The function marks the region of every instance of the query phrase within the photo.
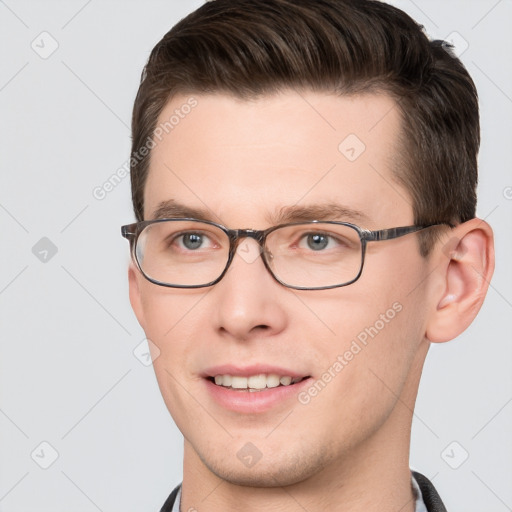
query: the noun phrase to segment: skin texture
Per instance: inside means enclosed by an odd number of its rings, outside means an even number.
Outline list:
[[[492,231],[484,221],[474,219],[444,234],[428,259],[421,258],[415,233],[395,240],[368,244],[363,276],[351,286],[319,291],[298,291],[283,287],[268,274],[260,257],[249,263],[238,253],[222,281],[210,288],[184,290],[160,287],[148,282],[132,264],[129,269],[130,299],[140,324],[155,347],[154,367],[164,401],[185,438],[182,510],[235,511],[244,503],[244,510],[315,511],[414,510],[408,467],[411,420],[421,372],[430,342],[444,342],[456,336],[469,325],[481,306],[493,268]],[[159,118],[163,123],[193,95],[198,104],[152,150],[150,170],[145,190],[145,219],[151,219],[160,202],[174,199],[190,207],[207,209],[213,220],[230,228],[268,229],[270,216],[285,206],[337,203],[361,212],[364,218],[330,219],[350,221],[370,230],[414,224],[410,195],[393,178],[392,169],[399,151],[400,118],[393,100],[382,93],[344,98],[322,93],[286,91],[247,102],[219,93],[174,96]],[[224,409],[209,397],[202,374],[206,367],[223,364],[251,365],[256,363],[277,365],[318,380],[349,348],[358,335],[394,306],[401,309],[306,405],[295,396],[264,412],[242,414]],[[367,147],[355,161],[348,160],[337,147],[352,133]],[[249,442],[262,454],[257,464],[247,468],[236,454]],[[247,238],[239,248],[256,251],[256,242]]]

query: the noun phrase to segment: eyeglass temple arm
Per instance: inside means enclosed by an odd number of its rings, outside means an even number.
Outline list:
[[[375,231],[363,230],[363,238],[367,241],[375,241],[388,240],[396,238],[415,232],[434,226],[441,225],[447,225],[451,227],[455,227],[453,224],[445,222],[441,222],[428,225],[418,225],[399,227],[386,229]]]
[[[129,240],[133,238],[136,234],[136,224],[131,224],[129,225],[125,225],[121,226],[121,233],[123,237]]]

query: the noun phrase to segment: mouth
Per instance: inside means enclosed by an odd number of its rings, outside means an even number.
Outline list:
[[[288,375],[270,374],[261,373],[253,375],[246,376],[226,374],[219,374],[207,377],[208,380],[217,386],[230,390],[241,392],[261,392],[265,390],[282,387],[291,387],[311,377],[310,376],[298,377],[293,377]]]
[[[241,366],[230,364],[225,364],[207,368],[202,375],[206,391],[215,404],[226,410],[238,413],[248,414],[263,413],[281,408],[292,407],[300,392],[313,380],[312,375],[292,370],[288,367],[263,364],[256,364]]]

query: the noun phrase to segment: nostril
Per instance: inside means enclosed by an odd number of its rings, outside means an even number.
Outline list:
[[[270,328],[269,326],[264,324],[261,324],[256,326],[255,325],[254,329],[267,330]]]

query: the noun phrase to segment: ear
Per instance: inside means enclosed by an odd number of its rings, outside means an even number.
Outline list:
[[[451,340],[461,334],[471,323],[480,309],[487,292],[490,280],[494,270],[494,246],[492,229],[485,221],[475,218],[457,226],[452,230],[450,239],[436,251],[436,257],[438,261],[435,272],[440,272],[440,283],[439,290],[434,298],[436,304],[427,324],[426,337],[432,342],[443,342]]]
[[[140,289],[139,280],[141,277],[139,270],[134,266],[133,262],[130,262],[128,269],[129,293],[130,302],[133,310],[136,316],[141,327],[145,330],[145,323],[144,310],[142,302],[141,290]]]

